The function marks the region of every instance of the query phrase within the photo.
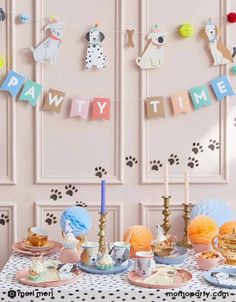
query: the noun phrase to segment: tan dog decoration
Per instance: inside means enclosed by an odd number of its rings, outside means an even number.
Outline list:
[[[236,47],[233,47],[232,54],[231,52],[220,40],[219,42],[220,33],[220,29],[214,24],[213,24],[210,19],[203,29],[201,33],[201,35],[204,39],[208,41],[209,45],[209,49],[211,54],[214,61],[213,65],[217,66],[218,65],[226,64],[230,62],[233,62],[233,59],[236,54]]]
[[[166,43],[168,34],[167,33],[156,28],[153,32],[148,35],[147,40],[148,38],[148,43],[142,55],[142,56],[136,58],[136,64],[141,67],[139,68],[146,69],[153,69],[160,68],[163,66],[164,62],[164,47]]]

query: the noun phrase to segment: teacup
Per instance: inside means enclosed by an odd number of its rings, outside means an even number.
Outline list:
[[[120,241],[122,242],[115,242],[109,246],[112,246],[109,253],[114,261],[115,261],[116,265],[120,265],[124,263],[129,259],[130,255],[130,243]]]
[[[140,251],[135,253],[136,258],[135,261],[134,265],[134,269],[139,276],[142,277],[146,277],[151,276],[154,269],[156,265],[155,261],[153,259],[153,252],[144,251]]]
[[[99,245],[97,242],[86,242],[82,244],[83,251],[81,255],[81,262],[87,266],[92,266],[96,264],[97,260]]]
[[[28,241],[30,245],[39,247],[44,246],[47,244],[48,240],[48,236],[47,232],[43,229],[38,227],[29,227],[28,231],[28,235],[27,240]]]

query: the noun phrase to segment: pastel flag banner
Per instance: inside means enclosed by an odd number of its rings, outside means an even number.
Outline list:
[[[164,104],[164,100],[162,96],[158,96],[154,97],[148,97],[145,102],[146,108],[146,113],[147,119],[151,119],[153,118],[160,117],[164,118],[165,117]]]
[[[189,90],[189,92],[191,96],[193,105],[195,110],[199,109],[203,107],[211,105],[211,99],[209,93],[209,91],[206,85],[201,85],[203,86],[198,86],[193,88]]]
[[[99,119],[103,119],[110,120],[110,104],[111,100],[108,98],[94,98],[92,102],[92,119],[96,120]]]
[[[7,75],[2,84],[0,88],[0,90],[8,91],[14,98],[16,96],[23,85],[25,80],[25,78],[21,75],[12,70],[7,74]]]
[[[78,97],[73,97],[71,105],[70,117],[80,116],[81,117],[86,120],[88,119],[89,108],[90,102],[88,100]]]
[[[234,95],[234,92],[230,83],[227,76],[221,76],[211,81],[210,83],[216,96],[217,100],[221,101],[222,100],[227,96],[231,96]]]
[[[64,92],[52,89],[49,89],[49,91],[44,101],[43,110],[46,111],[53,111],[57,113],[60,113],[63,103],[65,97],[65,93]]]
[[[31,80],[27,80],[22,91],[20,95],[19,100],[26,101],[28,101],[33,106],[35,106],[42,91],[43,87],[42,85],[35,82]]]
[[[174,113],[176,115],[183,113],[187,113],[191,111],[192,111],[192,109],[188,93],[187,91],[182,91],[184,92],[179,92],[175,93],[170,96],[171,97],[171,101]]]

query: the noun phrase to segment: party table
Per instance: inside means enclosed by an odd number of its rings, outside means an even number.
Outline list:
[[[49,301],[64,301],[68,302],[81,301],[111,302],[120,301],[144,302],[169,301],[182,301],[183,298],[186,301],[224,301],[231,302],[236,301],[236,290],[225,289],[212,286],[206,283],[203,276],[202,271],[198,270],[196,260],[195,262],[192,250],[184,263],[177,266],[183,268],[191,272],[193,276],[192,282],[181,288],[169,290],[160,290],[143,288],[132,285],[127,279],[127,272],[117,275],[95,275],[82,272],[77,280],[74,284],[53,288],[38,288],[24,285],[19,283],[15,277],[17,271],[30,266],[31,262],[30,258],[16,253],[12,255],[0,274],[0,301],[8,302]],[[44,258],[49,259],[56,259],[58,255],[54,254]]]

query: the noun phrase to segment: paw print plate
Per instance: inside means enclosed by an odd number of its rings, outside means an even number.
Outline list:
[[[64,246],[60,243],[55,241],[50,241],[49,239],[48,243],[53,245],[48,249],[44,250],[27,249],[23,246],[24,242],[24,241],[17,242],[12,245],[12,247],[13,251],[26,255],[31,256],[35,256],[46,255],[51,254],[60,250]]]

